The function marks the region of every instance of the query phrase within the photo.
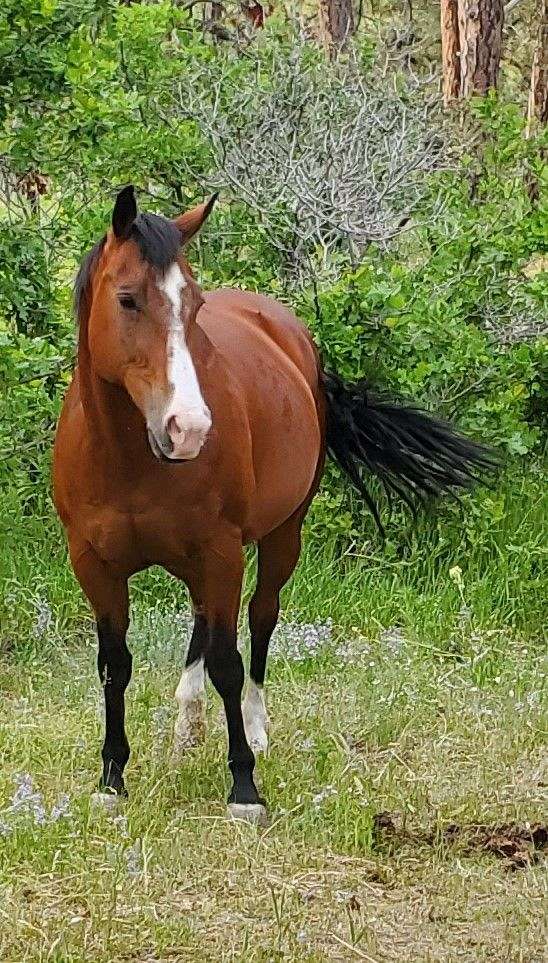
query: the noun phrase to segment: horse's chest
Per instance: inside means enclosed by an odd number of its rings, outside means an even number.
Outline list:
[[[164,504],[151,503],[145,506],[122,508],[111,503],[92,507],[85,520],[85,536],[101,559],[117,568],[129,571],[136,570],[151,564],[169,565],[186,554],[187,547],[195,541],[199,523],[193,511],[175,514]]]
[[[85,538],[92,546],[99,557],[117,568],[130,569],[139,564],[139,547],[132,513],[122,509],[112,504],[90,505],[80,513],[79,525]]]

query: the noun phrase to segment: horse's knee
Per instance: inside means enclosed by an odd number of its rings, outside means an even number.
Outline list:
[[[97,628],[99,644],[98,661],[98,669],[101,681],[105,686],[109,685],[119,689],[125,690],[130,681],[132,672],[132,656],[126,644],[124,633],[113,629],[110,623],[106,618],[97,622]]]
[[[254,594],[249,604],[249,620],[251,632],[257,635],[270,634],[273,630],[276,624],[279,613],[279,592],[272,590],[268,591],[264,590],[257,590]]]

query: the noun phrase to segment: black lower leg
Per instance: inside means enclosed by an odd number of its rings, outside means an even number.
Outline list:
[[[263,597],[257,592],[251,599],[249,610],[249,618],[251,642],[250,675],[252,680],[259,686],[263,686],[265,677],[269,643],[277,622],[279,611],[279,594],[272,594],[268,597]]]
[[[105,708],[105,739],[102,752],[103,764],[103,772],[100,784],[101,789],[108,789],[120,794],[125,794],[123,771],[129,757],[130,749],[124,728],[125,714],[125,690],[131,678],[132,658],[125,641],[125,633],[114,630],[107,619],[98,620],[97,627],[99,643],[98,666],[99,675],[104,688]]]
[[[235,631],[218,626],[212,626],[209,631],[208,645],[206,652],[206,665],[211,681],[223,700],[228,730],[228,762],[233,778],[233,786],[228,799],[228,803],[251,804],[262,803],[253,780],[253,773],[255,762],[254,755],[247,741],[242,717],[241,696],[244,679],[244,672],[242,660],[237,648]]]
[[[250,671],[251,679],[260,687],[264,683],[269,643],[277,623],[280,605],[280,591],[293,572],[299,556],[300,548],[300,531],[306,508],[305,505],[278,528],[260,541],[258,547],[258,568],[257,585],[249,606],[249,620],[251,640],[251,652]]]
[[[192,634],[187,654],[185,666],[188,667],[203,657],[208,638],[207,625],[206,618],[202,615],[196,612]]]

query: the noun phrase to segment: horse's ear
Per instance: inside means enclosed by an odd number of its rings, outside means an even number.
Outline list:
[[[183,246],[189,242],[194,235],[198,232],[209,215],[218,197],[218,193],[215,193],[204,203],[195,207],[176,218],[174,222],[180,231]]]
[[[113,231],[115,236],[120,239],[128,237],[132,225],[137,215],[137,207],[133,185],[128,185],[120,191],[116,199],[113,213],[112,222]]]

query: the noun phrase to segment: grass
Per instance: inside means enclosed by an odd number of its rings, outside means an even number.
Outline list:
[[[540,852],[533,851],[527,829],[543,819],[547,778],[544,700],[543,500],[529,477],[501,494],[504,511],[483,502],[485,516],[476,514],[471,500],[458,528],[449,508],[442,522],[404,529],[399,550],[390,538],[383,551],[372,540],[339,555],[333,536],[320,543],[323,505],[319,504],[299,569],[284,596],[284,623],[273,648],[267,691],[271,720],[270,752],[258,765],[259,782],[269,804],[270,824],[266,831],[227,822],[223,803],[228,789],[225,738],[219,700],[210,690],[208,740],[174,770],[167,761],[175,709],[173,698],[189,633],[183,591],[156,570],[134,580],[131,639],[135,670],[128,696],[128,733],[133,751],[127,773],[130,797],[116,818],[90,806],[90,795],[97,782],[102,723],[91,620],[66,564],[64,545],[47,503],[26,513],[8,494],[4,503],[10,531],[0,556],[4,588],[0,676],[0,959],[9,963],[36,961],[113,963],[117,961],[347,961],[542,961],[544,952],[542,900],[547,885]],[[251,592],[254,565],[250,561],[245,597]],[[56,804],[67,814],[51,818]]]
[[[543,809],[542,665],[539,650],[500,632],[490,637],[469,635],[469,656],[456,660],[434,655],[400,633],[386,633],[382,640],[353,637],[344,662],[337,655],[337,634],[315,660],[274,659],[268,690],[272,724],[270,753],[259,764],[259,779],[270,805],[271,823],[265,832],[225,821],[223,798],[227,790],[224,731],[217,698],[210,692],[209,738],[175,771],[166,762],[174,713],[173,694],[180,666],[168,648],[156,649],[147,633],[173,630],[173,618],[146,620],[133,631],[136,668],[128,699],[128,728],[133,751],[128,771],[129,797],[118,819],[91,808],[88,799],[97,778],[101,727],[93,640],[55,652],[57,656],[3,664],[1,757],[0,816],[10,829],[0,840],[0,958],[7,961],[230,960],[541,960],[543,951],[541,900],[546,881],[540,864],[516,871],[495,855],[445,839],[444,827],[540,820]],[[34,789],[42,794],[47,815],[63,792],[69,796],[69,815],[38,825],[31,810],[10,811],[16,773],[31,773]],[[377,816],[384,811],[403,821],[405,834],[382,833]]]

